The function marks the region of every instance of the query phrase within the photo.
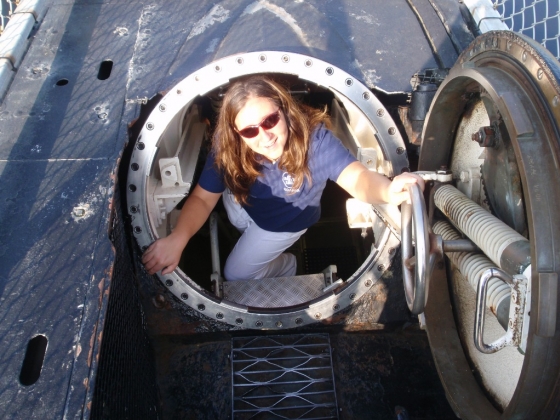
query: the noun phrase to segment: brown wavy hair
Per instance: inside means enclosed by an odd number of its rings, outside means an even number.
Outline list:
[[[308,153],[311,132],[320,123],[330,124],[326,108],[319,110],[297,102],[290,94],[287,89],[266,75],[254,75],[233,82],[229,87],[223,99],[212,141],[212,149],[215,155],[215,160],[218,171],[223,173],[225,185],[232,192],[239,203],[246,205],[250,187],[259,176],[263,157],[252,151],[241,138],[235,129],[235,118],[250,98],[262,97],[272,100],[278,107],[284,115],[288,130],[288,138],[283,152],[278,162],[278,167],[294,176],[293,192],[302,186],[305,177],[311,183],[308,165]]]

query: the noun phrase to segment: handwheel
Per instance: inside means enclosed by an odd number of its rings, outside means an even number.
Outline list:
[[[408,306],[412,314],[418,315],[423,312],[426,304],[428,293],[429,263],[430,252],[429,233],[427,218],[426,208],[420,187],[416,183],[406,186],[410,196],[410,203],[406,202],[401,205],[401,249],[403,272],[403,280],[406,298]]]

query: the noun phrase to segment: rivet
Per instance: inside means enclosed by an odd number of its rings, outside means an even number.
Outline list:
[[[235,323],[238,325],[242,325],[243,323],[243,319],[239,318],[236,318]]]
[[[543,68],[539,68],[537,72],[537,76],[539,80],[541,80],[543,76],[544,72],[542,69]]]
[[[263,326],[263,322],[259,320],[255,322],[255,326],[258,328],[261,328]]]
[[[173,281],[169,279],[168,278],[165,282],[166,286],[168,287],[172,287],[173,285]]]
[[[395,248],[390,248],[388,251],[389,255],[393,255],[395,252]]]
[[[356,294],[354,293],[353,293],[349,295],[350,300],[354,300],[356,298]]]
[[[224,318],[224,317],[223,313],[219,312],[216,314],[216,318],[220,320]]]
[[[200,78],[197,74],[194,78],[196,82],[197,80],[197,82],[200,81]]]
[[[370,95],[369,92],[364,92],[362,96],[365,101],[366,99],[366,101],[370,99]]]
[[[131,164],[131,168],[133,171],[137,171],[139,169],[139,165],[137,163],[133,163]]]
[[[217,64],[214,68],[214,69],[216,72],[220,72],[221,71],[221,67],[218,65]]]
[[[199,304],[197,307],[199,311],[204,311],[206,309],[204,304]]]
[[[345,82],[346,86],[348,86],[349,87],[353,85],[353,80],[350,78],[346,79]]]
[[[146,124],[146,128],[149,130],[153,130],[154,128],[154,124],[150,122]]]
[[[373,283],[372,283],[371,279],[367,279],[369,280],[366,280],[364,284],[365,284],[365,286],[369,288],[370,287],[371,287]]]
[[[275,325],[277,328],[281,328],[283,325],[281,321],[277,321],[275,324]]]
[[[382,109],[378,109],[376,113],[376,114],[378,117],[382,117],[385,113],[385,110],[381,108]]]
[[[394,135],[396,133],[396,129],[394,127],[390,127],[388,130],[389,135]]]
[[[327,75],[331,76],[332,75],[334,74],[334,69],[331,67],[327,67],[325,71]]]
[[[130,212],[133,213],[137,213],[138,211],[138,207],[136,206],[131,206],[130,208]]]
[[[267,59],[266,55],[262,54],[259,56],[259,60],[264,63],[264,61],[265,63]]]
[[[142,230],[140,226],[135,226],[133,230],[134,230],[134,233],[139,234],[143,231]]]
[[[188,294],[186,293],[182,293],[181,295],[181,299],[183,300],[187,300],[188,298]]]
[[[138,142],[136,146],[138,150],[144,150],[145,146],[146,145],[142,142]]]
[[[179,95],[182,94],[182,90],[178,89],[177,89],[176,93]]]
[[[135,192],[137,189],[135,185],[134,184],[130,184],[128,187],[129,191],[131,192]]]
[[[238,57],[236,60],[237,64],[242,65],[244,63],[244,59],[242,57]]]
[[[370,166],[373,164],[373,160],[372,159],[368,159],[366,162],[367,165]]]
[[[314,316],[315,319],[319,320],[321,317],[321,313],[316,313]]]
[[[295,324],[297,325],[301,325],[303,322],[304,321],[300,318],[296,318],[295,320]]]
[[[396,153],[399,155],[401,155],[405,152],[405,148],[401,147],[399,147],[396,149]]]
[[[166,106],[165,104],[161,104],[160,106],[159,104],[159,109],[161,112],[165,112],[166,110]]]
[[[334,312],[335,311],[338,311],[340,309],[340,305],[338,304],[334,304],[332,308]]]
[[[290,59],[289,55],[286,55],[286,54],[281,57],[282,62],[287,63],[291,60]]]
[[[383,271],[385,268],[386,267],[382,264],[381,264],[377,266],[377,270],[379,271]]]
[[[522,55],[522,61],[525,62],[527,58],[527,53],[524,51]]]
[[[143,252],[147,250],[148,248],[149,247],[145,245],[141,247],[141,249]]]
[[[311,67],[313,64],[312,60],[308,59],[306,59],[304,63],[305,66],[307,67]]]

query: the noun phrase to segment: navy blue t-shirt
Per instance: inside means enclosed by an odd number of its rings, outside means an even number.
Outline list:
[[[267,160],[263,160],[261,174],[250,188],[247,203],[243,207],[258,226],[265,230],[275,232],[296,232],[308,228],[320,219],[320,199],[328,179],[336,181],[343,170],[356,159],[340,142],[332,133],[321,124],[312,132],[309,154],[309,168],[312,180],[311,186],[305,177],[301,187],[292,193],[293,176],[278,167],[278,163],[272,163]],[[214,154],[210,152],[198,184],[207,191],[215,193],[221,193],[226,189],[222,176],[217,170],[214,164]]]

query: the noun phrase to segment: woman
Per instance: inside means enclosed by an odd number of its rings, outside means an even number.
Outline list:
[[[204,223],[223,193],[223,201],[230,220],[243,234],[225,263],[224,276],[227,281],[291,276],[296,274],[296,257],[284,252],[313,224],[320,219],[320,198],[328,178],[334,181],[356,198],[372,204],[386,203],[399,204],[407,198],[406,184],[418,183],[423,190],[423,180],[415,174],[405,173],[394,178],[392,182],[382,175],[368,170],[350,154],[324,125],[327,120],[326,113],[298,104],[282,86],[268,77],[257,75],[232,83],[224,97],[212,143],[212,150],[197,185],[184,204],[175,228],[170,235],[155,242],[144,253],[143,262],[150,275],[162,269],[162,274],[168,274],[177,267],[183,250],[190,239]]]

